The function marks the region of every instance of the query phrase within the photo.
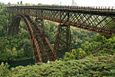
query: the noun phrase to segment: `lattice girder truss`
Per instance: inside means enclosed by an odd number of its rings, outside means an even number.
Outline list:
[[[8,7],[8,11],[12,13],[19,14],[21,14],[33,16],[37,16],[38,18],[52,21],[60,23],[65,25],[69,25],[84,29],[86,29],[90,31],[93,31],[101,33],[107,35],[111,36],[111,35],[115,33],[115,25],[113,24],[114,22],[115,11],[114,9],[98,8],[82,7],[76,7],[70,6],[72,7],[66,6],[11,6],[13,7]]]

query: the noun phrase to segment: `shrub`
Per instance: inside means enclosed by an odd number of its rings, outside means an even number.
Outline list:
[[[6,63],[7,64],[1,63],[0,68],[0,77],[11,77],[11,74],[9,68],[8,70],[9,65]]]
[[[73,60],[82,58],[86,56],[86,54],[84,50],[80,48],[76,49],[74,49],[70,52],[66,52],[64,58],[64,60]]]

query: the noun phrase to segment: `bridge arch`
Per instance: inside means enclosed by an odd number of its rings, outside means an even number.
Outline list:
[[[33,54],[34,52],[34,56],[36,63],[48,62],[47,61],[49,60],[54,61],[56,58],[56,53],[48,40],[49,39],[45,36],[44,31],[40,28],[41,27],[36,25],[38,24],[35,24],[31,18],[27,15],[22,15],[18,14],[18,15],[13,16],[11,24],[9,27],[8,33],[11,35],[14,35],[18,33],[19,31],[19,26],[21,19],[24,20],[25,24],[26,22],[27,29],[29,33],[32,44],[34,50]],[[41,39],[39,39],[40,36]],[[43,44],[42,46],[40,45]],[[46,50],[43,50],[44,49]]]

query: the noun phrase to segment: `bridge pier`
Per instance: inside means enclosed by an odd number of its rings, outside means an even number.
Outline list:
[[[61,51],[66,51],[67,52],[71,50],[71,35],[70,26],[68,25],[59,25],[58,28],[56,36],[56,39],[54,48],[56,51],[57,52],[63,50]]]

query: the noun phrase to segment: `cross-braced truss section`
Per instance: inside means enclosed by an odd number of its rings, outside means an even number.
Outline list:
[[[74,26],[80,28],[86,29],[88,30],[97,32],[111,36],[111,35],[115,33],[114,25],[115,27],[115,25],[111,24],[114,22],[115,13],[115,9],[101,8],[96,8],[86,7],[64,6],[10,6],[12,7],[8,7],[8,12],[9,12],[17,14],[21,14],[33,16],[36,16],[41,19],[44,19],[52,21],[61,23],[65,25],[69,25]]]

